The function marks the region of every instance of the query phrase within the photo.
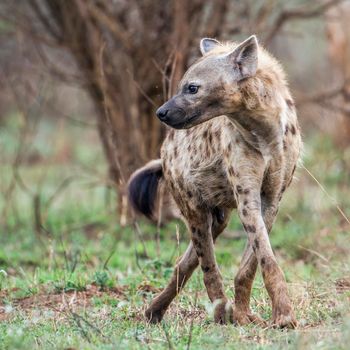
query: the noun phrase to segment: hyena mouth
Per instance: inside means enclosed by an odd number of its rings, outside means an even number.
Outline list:
[[[189,117],[184,120],[180,122],[174,123],[168,122],[167,124],[173,128],[176,129],[186,129],[191,127],[193,121],[200,117],[201,113],[200,111],[197,111]]]

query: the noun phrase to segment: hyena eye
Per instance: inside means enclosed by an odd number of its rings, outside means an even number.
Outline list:
[[[191,94],[196,94],[198,92],[199,86],[192,84],[191,83],[188,87],[188,92]]]

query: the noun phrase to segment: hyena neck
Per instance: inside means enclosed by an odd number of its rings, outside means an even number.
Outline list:
[[[274,157],[283,152],[283,137],[285,124],[284,115],[285,111],[276,110],[274,107],[273,109],[256,111],[250,110],[242,110],[228,115],[229,118],[241,135],[244,140],[251,146],[262,154],[266,158]]]
[[[288,108],[287,100],[292,101],[290,94],[283,79],[272,78],[268,78],[268,72],[262,70],[256,77],[250,80],[241,87],[241,108],[228,115],[228,116],[241,134],[244,140],[250,145],[263,154],[269,153],[272,157],[272,153],[276,156],[283,153],[283,137],[287,121],[290,115]]]

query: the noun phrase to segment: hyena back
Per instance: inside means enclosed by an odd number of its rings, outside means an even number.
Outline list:
[[[130,201],[136,209],[150,217],[154,214],[154,204],[159,188],[164,187],[171,194],[187,225],[191,236],[191,241],[186,251],[176,266],[173,277],[168,285],[153,301],[146,311],[146,317],[152,322],[159,322],[173,299],[184,286],[198,264],[204,273],[204,282],[210,299],[215,305],[214,318],[217,323],[234,322],[240,324],[263,321],[251,313],[249,304],[252,285],[259,264],[265,285],[272,302],[272,324],[282,327],[296,327],[296,321],[284,276],[273,253],[268,236],[278,211],[279,203],[285,190],[291,183],[301,149],[301,137],[294,104],[282,68],[274,58],[258,45],[256,37],[252,36],[240,44],[232,43],[223,44],[213,39],[202,39],[200,46],[203,56],[188,69],[179,85],[178,93],[157,110],[157,117],[171,127],[161,149],[161,159],[150,163],[131,177],[129,184]],[[231,211],[236,208],[248,238],[247,243],[235,282],[235,304],[233,308],[226,297],[221,275],[214,255],[214,242],[227,225]]]

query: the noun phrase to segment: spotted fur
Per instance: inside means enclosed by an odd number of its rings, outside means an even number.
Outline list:
[[[279,64],[269,53],[259,46],[254,36],[241,43],[220,43],[212,39],[202,39],[201,46],[202,56],[185,74],[180,84],[178,93],[157,110],[158,117],[171,127],[161,149],[162,174],[166,187],[173,197],[189,229],[191,242],[186,252],[176,266],[174,274],[168,286],[152,303],[146,312],[147,318],[154,323],[160,321],[170,303],[186,282],[196,267],[201,266],[208,295],[215,307],[214,318],[217,323],[235,322],[241,324],[262,321],[250,312],[249,300],[256,269],[260,265],[265,285],[272,302],[273,324],[282,327],[294,327],[296,322],[283,273],[278,266],[268,236],[274,222],[283,193],[290,184],[298,161],[301,147],[300,129],[293,100],[289,91],[283,70]],[[235,281],[235,308],[231,307],[225,294],[221,276],[215,258],[213,242],[226,226],[231,212],[235,207],[249,239]],[[191,84],[199,87],[194,95],[188,91]]]

